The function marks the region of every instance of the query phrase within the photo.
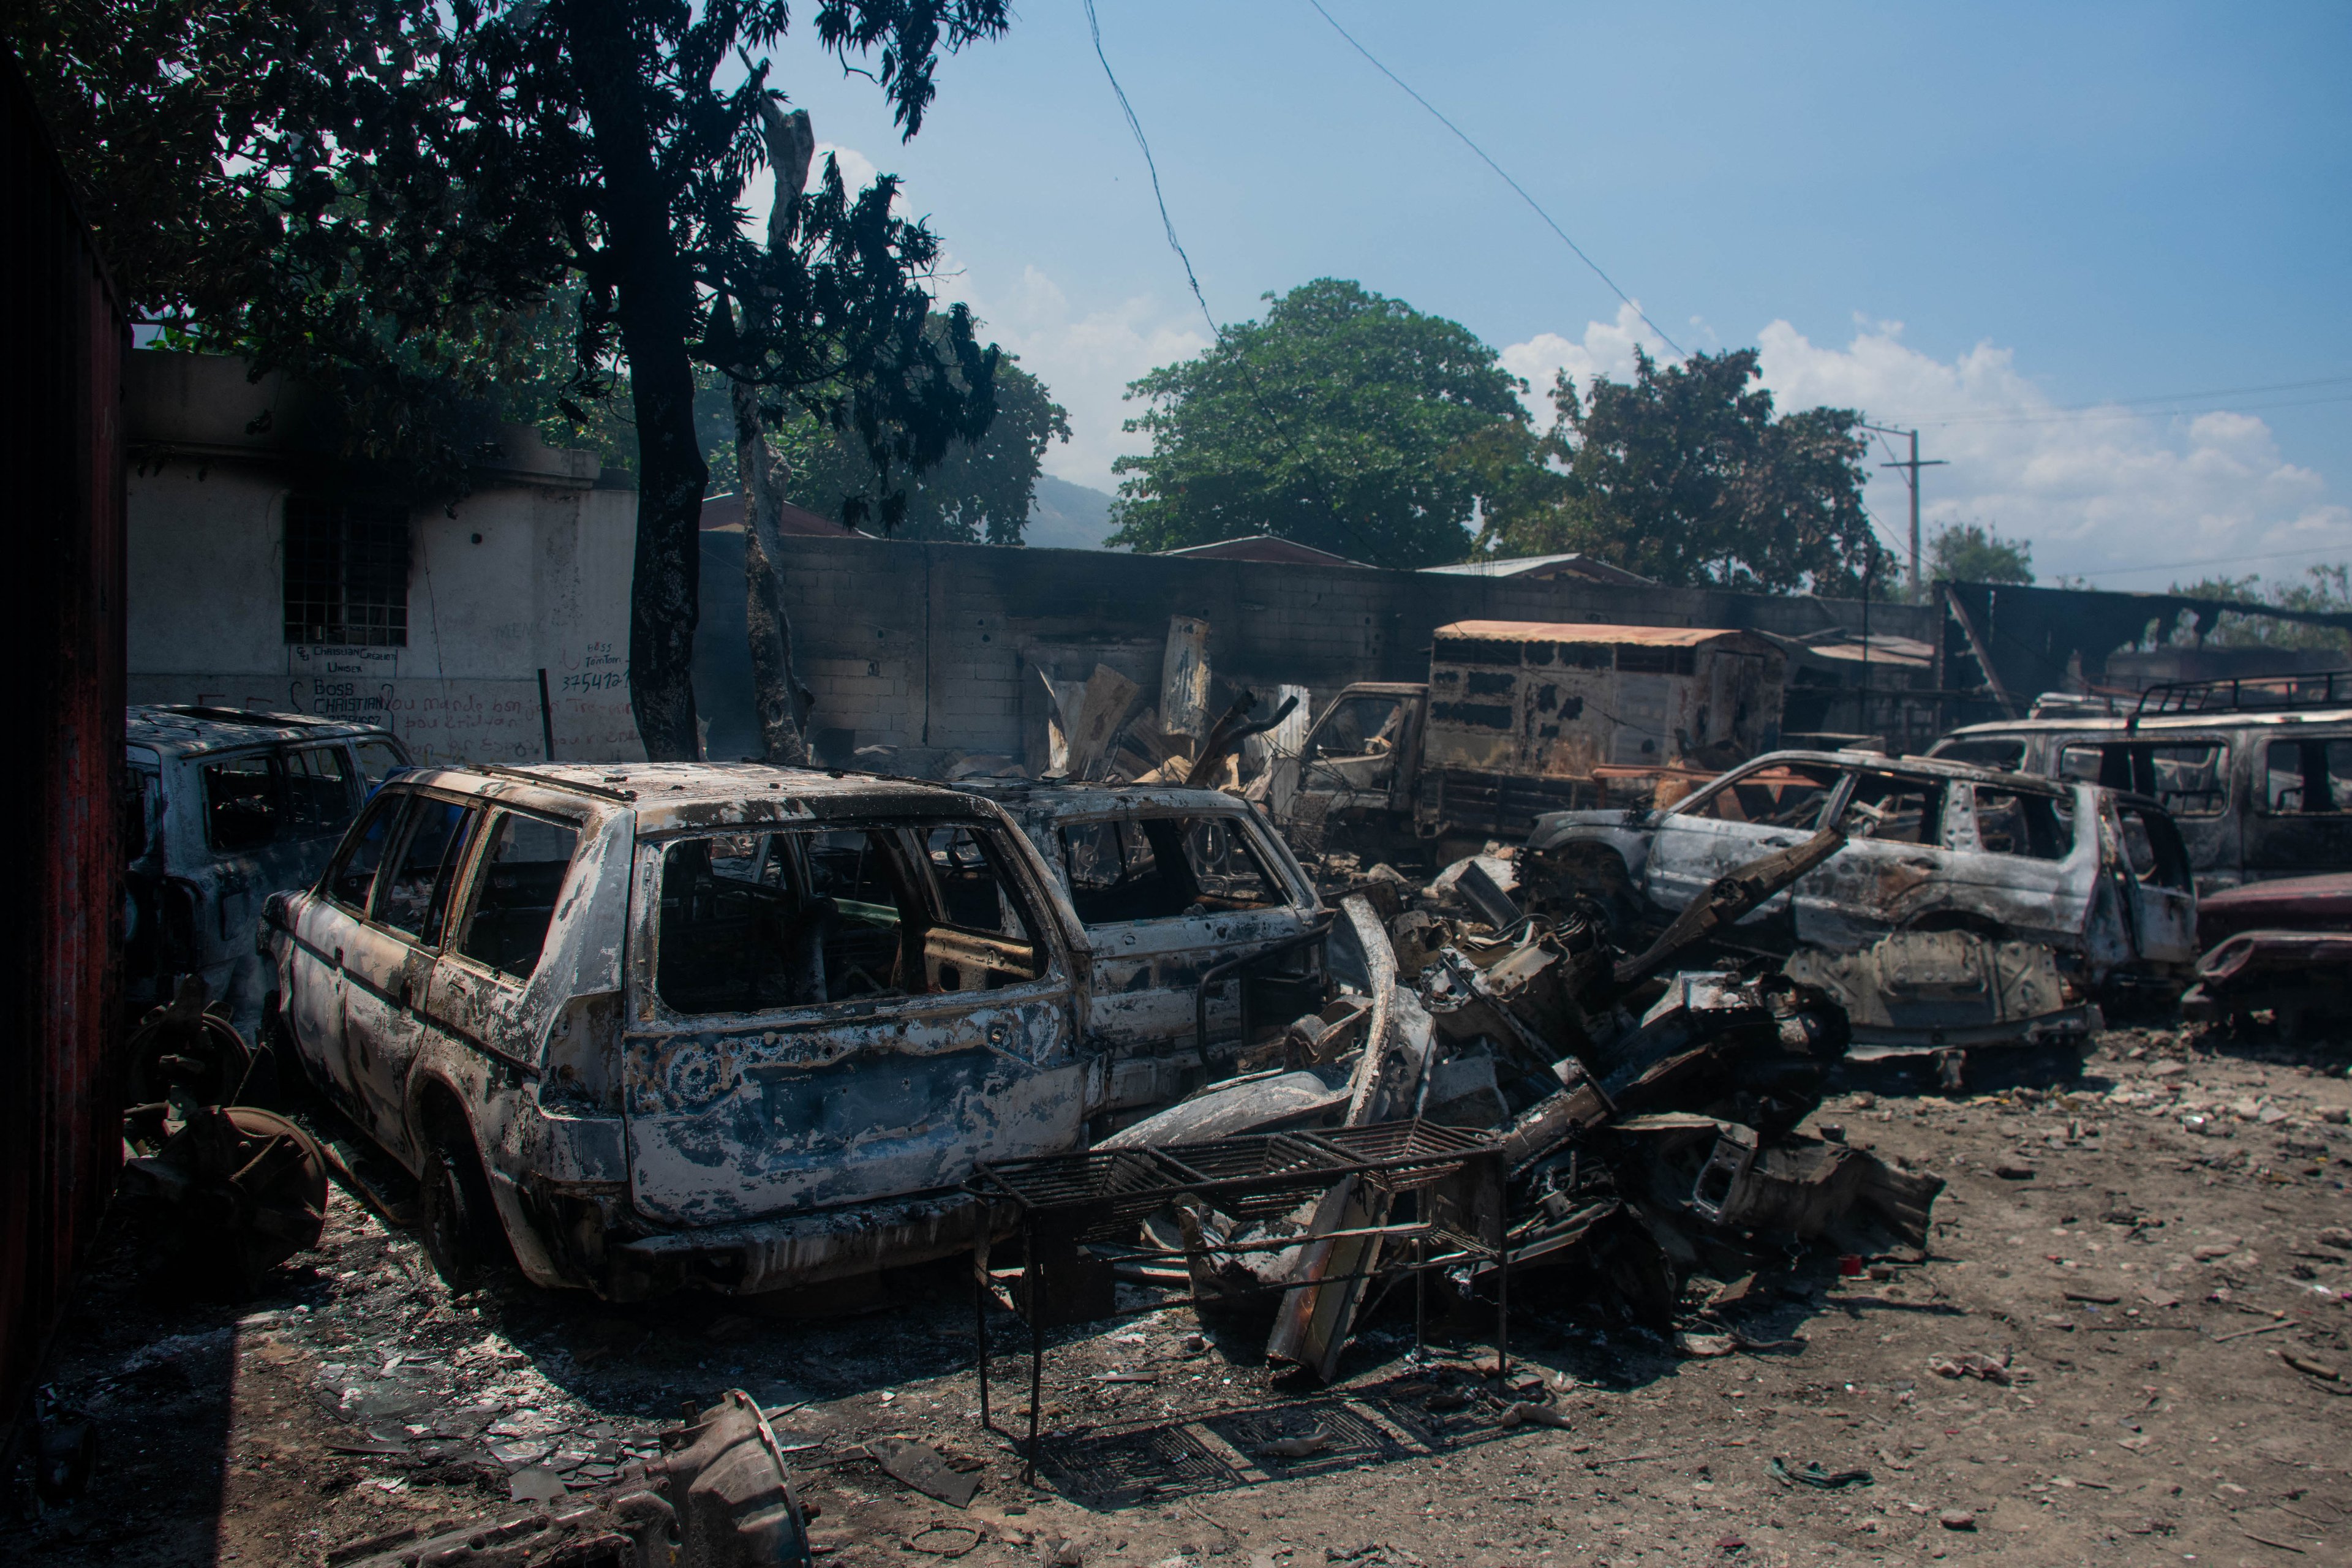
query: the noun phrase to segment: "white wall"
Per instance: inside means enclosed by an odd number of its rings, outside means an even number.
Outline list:
[[[636,496],[631,491],[570,486],[551,475],[488,480],[450,515],[436,508],[414,514],[405,647],[289,646],[283,639],[283,511],[293,487],[281,464],[258,455],[204,459],[182,455],[150,461],[129,480],[129,693],[131,701],[200,701],[366,720],[390,726],[421,761],[534,762],[544,756],[538,672],[545,669],[557,759],[607,762],[643,760],[627,702],[627,626]]]

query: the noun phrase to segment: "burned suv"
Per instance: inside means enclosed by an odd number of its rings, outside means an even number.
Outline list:
[[[260,1021],[265,990],[254,951],[254,924],[268,894],[312,882],[371,790],[410,760],[402,743],[383,728],[292,714],[181,705],[133,705],[126,710],[126,983],[134,1006],[170,1001],[182,976],[199,975],[248,1039]]]
[[[1725,932],[1733,946],[1788,956],[1790,975],[1829,986],[1853,1011],[1857,1043],[1919,1036],[2004,1037],[2029,1022],[2079,1034],[2095,1026],[2093,998],[2139,986],[2177,993],[2195,961],[2195,899],[2186,852],[2171,818],[2156,801],[2084,783],[2033,778],[1935,760],[1848,752],[1780,752],[1734,769],[1664,810],[1559,813],[1540,819],[1521,885],[1575,901],[1612,925],[1635,929],[1669,921],[1712,882],[1742,865],[1833,827],[1846,838],[1835,854]]]
[[[1196,980],[1162,963],[1114,968],[1110,950],[1142,949],[1176,882],[1186,881],[1183,918],[1297,929],[1295,868],[1263,846],[1234,853],[1266,873],[1255,891],[1236,873],[1206,886],[1171,826],[1210,815],[1183,804],[1137,826],[1072,822],[1070,892],[999,807],[970,793],[909,781],[736,765],[421,769],[392,782],[354,825],[315,888],[272,900],[261,939],[277,981],[277,1043],[369,1137],[420,1179],[427,1249],[452,1279],[467,1279],[508,1247],[529,1279],[631,1300],[684,1283],[751,1293],[941,1256],[971,1245],[976,1212],[959,1189],[979,1161],[1078,1151],[1103,1116],[1170,1099],[1199,1072],[1163,1069],[1169,1036],[1191,1044]],[[1136,1031],[1090,1028],[1090,999],[1105,976],[1127,994],[1149,993],[1161,974],[1183,994],[1184,1015]],[[1118,928],[1079,921],[1071,896],[1119,902]]]

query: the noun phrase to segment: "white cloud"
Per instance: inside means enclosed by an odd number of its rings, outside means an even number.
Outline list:
[[[810,183],[813,186],[820,180],[827,155],[836,158],[845,187],[853,195],[872,183],[879,170],[876,163],[855,148],[819,141],[815,147],[810,172]],[[773,199],[773,171],[764,163],[746,180],[740,204],[747,212],[748,232],[756,237],[763,237]]]
[[[1210,344],[1205,326],[1167,300],[1139,295],[1107,309],[1075,309],[1059,285],[1033,265],[1011,286],[999,289],[964,271],[945,280],[949,296],[963,298],[983,322],[983,336],[1007,347],[1067,411],[1073,437],[1050,448],[1043,464],[1048,474],[1108,490],[1116,484],[1110,464],[1118,454],[1145,450],[1143,438],[1122,432],[1121,423],[1139,409],[1122,399],[1126,385],[1152,369],[1199,354]]]
[[[1783,320],[1757,334],[1760,374],[1782,410],[1825,405],[1860,409],[1874,423],[1921,429],[1921,456],[1948,463],[1924,473],[1923,535],[1950,522],[1977,521],[2032,542],[2036,567],[2045,580],[2059,573],[2088,574],[2098,585],[2151,590],[2209,574],[2262,574],[2267,581],[2293,578],[2322,551],[2352,557],[2352,509],[2330,499],[2321,476],[2284,458],[2266,421],[2247,413],[2147,414],[2119,406],[2063,411],[2017,367],[2015,351],[1982,342],[1946,363],[1903,343],[1901,322],[1862,321],[1844,347],[1817,345]],[[1580,341],[1548,332],[1501,351],[1505,364],[1531,382],[1529,402],[1546,418],[1552,371],[1563,367],[1583,385],[1597,373],[1627,377],[1637,341],[1656,356],[1663,348],[1628,309],[1612,322],[1589,322]],[[1895,538],[1906,528],[1908,500],[1901,475],[1874,467],[1890,455],[1874,445],[1869,505]]]
[[[1073,437],[1050,448],[1044,468],[1055,476],[1107,490],[1116,487],[1110,463],[1123,452],[1143,450],[1142,441],[1120,429],[1136,407],[1122,401],[1126,385],[1151,369],[1198,354],[1210,344],[1210,337],[1187,307],[1143,294],[1107,308],[1076,309],[1059,286],[1033,264],[1013,281],[978,275],[951,252],[942,252],[937,288],[942,303],[961,299],[982,320],[984,339],[1003,343],[1067,411]],[[853,192],[874,180],[878,166],[854,147],[818,142],[815,169],[829,153],[837,158],[845,184]],[[747,183],[742,200],[752,234],[762,234],[772,198],[772,174],[763,166]]]

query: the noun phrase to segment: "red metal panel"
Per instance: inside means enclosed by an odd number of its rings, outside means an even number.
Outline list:
[[[0,647],[5,650],[12,743],[0,751],[0,1424],[14,1425],[65,1301],[74,1267],[110,1195],[120,1152],[118,931],[122,895],[117,829],[123,748],[124,508],[121,380],[127,327],[13,58],[0,61],[0,300],[12,354],[9,376],[0,379],[0,473],[6,474],[6,569],[0,572]]]

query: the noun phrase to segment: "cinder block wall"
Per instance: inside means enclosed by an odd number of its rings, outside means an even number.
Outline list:
[[[1454,620],[1495,619],[1731,627],[1799,636],[1863,621],[1859,603],[1570,582],[1537,583],[1369,569],[1172,559],[1121,553],[845,539],[790,539],[782,575],[802,678],[817,695],[811,722],[823,749],[843,755],[857,745],[931,746],[1043,759],[1047,699],[1037,671],[1083,680],[1099,662],[1120,671],[1157,697],[1169,617],[1187,614],[1208,621],[1210,664],[1220,687],[1307,684],[1318,705],[1350,681],[1426,679],[1433,629]],[[714,759],[755,752],[744,627],[740,532],[715,531],[703,535],[701,615],[697,645],[697,689]],[[1933,609],[1873,603],[1872,630],[1933,641],[1937,624]]]

